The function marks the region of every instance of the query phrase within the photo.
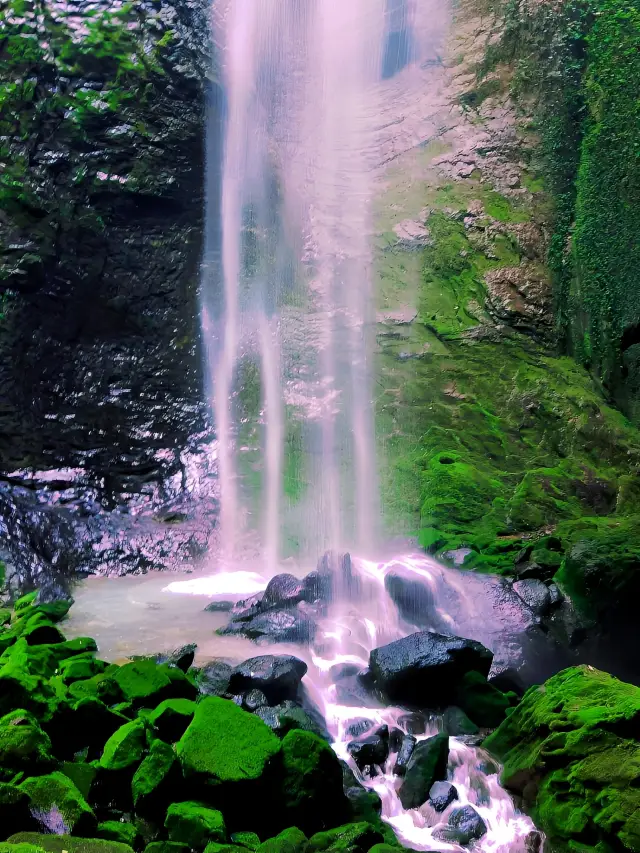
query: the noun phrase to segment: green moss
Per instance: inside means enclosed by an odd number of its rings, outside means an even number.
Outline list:
[[[244,832],[242,831],[231,834],[231,842],[236,845],[246,848],[252,851],[256,851],[260,845],[260,838],[256,833],[250,832]]]
[[[305,853],[308,842],[306,835],[301,830],[296,827],[292,827],[283,831],[276,836],[267,840],[257,848],[259,853]]]
[[[331,853],[367,853],[373,845],[381,843],[383,839],[381,833],[370,824],[366,822],[360,822],[345,825],[340,827],[313,835],[309,842],[308,850],[313,852],[331,851]]]
[[[564,670],[540,687],[531,688],[519,704],[494,733],[485,740],[484,746],[504,761],[503,782],[512,789],[524,794],[539,826],[546,833],[553,848],[562,851],[573,849],[571,843],[588,837],[590,842],[633,850],[640,849],[640,837],[635,817],[640,807],[640,747],[633,736],[640,718],[640,688],[619,681],[591,667],[583,666]]]
[[[88,802],[92,785],[96,777],[97,769],[95,765],[82,762],[63,762],[60,766],[60,772],[69,778]]]
[[[168,807],[165,822],[165,827],[168,831],[170,840],[182,843],[188,844],[191,849],[202,849],[210,842],[224,843],[226,839],[226,830],[224,820],[221,812],[210,808],[200,803],[189,801],[188,802],[174,803]]]
[[[176,842],[166,841],[160,841],[158,842],[152,842],[145,847],[144,853],[189,853],[190,849],[188,845]]]
[[[156,812],[166,806],[172,793],[172,784],[174,772],[177,768],[176,756],[171,746],[159,740],[153,740],[149,752],[136,771],[132,780],[132,794],[134,806],[143,813],[150,812]]]
[[[31,797],[31,809],[38,814],[40,821],[52,831],[72,832],[79,835],[89,836],[97,828],[95,814],[80,792],[68,777],[58,771],[47,775],[29,778],[18,786]]]
[[[183,735],[194,716],[196,705],[193,701],[186,699],[170,699],[163,702],[148,716],[148,720],[156,729],[160,738],[170,743],[176,742]]]
[[[342,817],[346,817],[347,805],[343,791],[342,770],[336,755],[326,741],[311,732],[293,729],[282,740],[281,758],[283,770],[281,803],[287,814],[287,819],[308,834],[318,831],[341,821]]]
[[[100,761],[101,768],[105,770],[117,771],[127,769],[141,762],[146,746],[146,726],[143,720],[135,720],[121,726],[106,742]]]
[[[99,823],[96,832],[97,837],[104,839],[121,843],[136,848],[139,846],[140,838],[139,832],[133,824],[120,821],[111,820]]]
[[[457,688],[457,695],[456,700],[457,704],[477,726],[492,728],[498,726],[505,717],[507,709],[510,705],[509,699],[499,690],[491,684],[479,673],[473,671],[464,675]]]
[[[133,853],[132,848],[121,843],[100,839],[71,837],[67,835],[44,835],[28,832],[22,832],[10,837],[8,841],[15,844],[26,844],[33,845],[47,853]]]
[[[238,707],[233,702],[215,697],[207,697],[198,704],[194,719],[177,745],[177,753],[186,776],[204,777],[210,784],[217,785],[228,783],[254,781],[260,779],[269,763],[280,750],[280,741],[261,720]]]
[[[8,774],[12,776],[17,770],[45,770],[53,766],[54,759],[51,753],[51,741],[49,737],[40,727],[36,719],[28,712],[21,710],[11,712],[0,719],[0,774]]]

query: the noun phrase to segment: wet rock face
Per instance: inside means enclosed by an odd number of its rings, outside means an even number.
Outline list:
[[[206,4],[198,0],[162,0],[125,5],[111,0],[48,5],[42,14],[36,3],[8,1],[0,12],[0,27],[10,43],[2,58],[5,77],[16,86],[0,121],[3,143],[0,168],[13,179],[1,189],[0,243],[9,247],[0,260],[0,293],[7,293],[0,339],[0,469],[7,473],[27,467],[66,469],[65,483],[45,485],[46,503],[57,504],[62,490],[75,515],[87,516],[162,490],[169,476],[183,473],[178,456],[202,423],[199,380],[197,287],[202,244],[204,114],[208,66]],[[61,512],[35,518],[27,496],[13,490],[0,495],[0,521],[11,514],[38,537],[50,539],[52,552],[72,553],[59,539],[75,539],[74,521]],[[23,541],[24,549],[38,552],[44,564],[56,562],[37,542]],[[140,541],[128,550],[139,556],[146,548]],[[154,513],[168,500],[155,493]],[[128,569],[154,564],[151,556]],[[68,469],[81,469],[84,477],[70,476]],[[11,44],[28,45],[28,50],[11,50]],[[56,531],[49,537],[45,522]]]
[[[427,632],[419,632],[371,651],[369,665],[371,678],[376,687],[391,701],[419,708],[436,707],[448,704],[453,700],[458,681],[468,672],[475,671],[486,677],[489,671],[493,656],[491,652],[478,642],[458,637],[453,637]]]
[[[289,655],[265,655],[249,659],[232,670],[229,682],[229,691],[234,694],[255,690],[261,690],[271,704],[276,704],[286,699],[297,699],[302,679],[307,671],[307,665],[296,657]]]

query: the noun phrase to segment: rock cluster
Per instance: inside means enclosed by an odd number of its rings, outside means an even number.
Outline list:
[[[1,613],[0,650],[0,824],[2,853],[127,853],[144,850],[148,853],[218,853],[332,851],[365,853],[387,838],[371,797],[345,796],[342,766],[328,743],[311,729],[319,726],[299,705],[305,663],[289,655],[253,657],[234,668],[219,662],[193,670],[193,646],[153,659],[136,659],[120,666],[97,659],[95,642],[88,638],[65,639],[58,626],[70,607],[69,600],[38,604],[34,592]]]

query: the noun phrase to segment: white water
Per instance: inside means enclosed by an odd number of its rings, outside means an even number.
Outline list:
[[[221,188],[221,277],[208,270],[203,289],[203,327],[206,338],[219,467],[221,564],[226,571],[216,576],[171,585],[168,591],[239,596],[260,587],[260,576],[237,570],[248,532],[255,530],[266,567],[264,582],[278,570],[285,526],[305,558],[314,557],[328,548],[372,554],[379,520],[372,410],[371,355],[372,351],[371,206],[375,191],[374,172],[383,155],[382,120],[401,82],[389,86],[382,80],[390,31],[409,33],[407,22],[420,20],[428,35],[429,7],[420,0],[227,0],[214,4],[214,36],[221,48],[227,106]],[[399,566],[432,589],[435,619],[455,632],[482,640],[489,626],[474,625],[475,603],[429,558],[405,557],[386,564],[365,558],[354,562],[356,584],[331,605],[312,649],[295,650],[310,666],[304,682],[324,715],[338,755],[349,762],[364,785],[375,789],[382,799],[383,815],[406,845],[421,850],[458,849],[432,837],[435,826],[448,818],[429,809],[403,810],[396,792],[400,781],[392,772],[393,756],[374,778],[363,778],[347,756],[348,723],[361,717],[396,727],[402,709],[343,706],[337,701],[329,669],[342,661],[365,669],[371,649],[412,632],[416,627],[402,620],[383,586],[386,573]],[[474,849],[494,853],[525,850],[532,823],[518,812],[496,776],[482,772],[483,752],[452,738],[449,771],[460,798],[452,807],[472,803],[489,828]],[[303,437],[306,489],[294,507],[284,491],[288,421],[298,418]],[[254,424],[240,405],[242,364],[259,363],[261,404]],[[260,465],[257,478],[248,476],[243,461],[252,450],[239,436],[258,435]],[[419,39],[413,39],[414,61],[420,62]],[[423,737],[436,733],[439,723],[435,718]]]

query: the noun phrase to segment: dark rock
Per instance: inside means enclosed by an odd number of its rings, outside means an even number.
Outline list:
[[[427,799],[431,788],[434,782],[444,778],[446,774],[449,752],[448,739],[447,735],[439,734],[431,738],[421,741],[416,745],[406,770],[403,782],[398,793],[403,808],[408,809],[419,808]]]
[[[399,728],[393,727],[390,732],[389,737],[389,748],[391,752],[398,752],[401,746],[403,740],[406,734]]]
[[[552,584],[548,586],[549,594],[549,604],[552,609],[557,607],[563,603],[564,597],[556,584]]]
[[[450,706],[445,711],[443,717],[443,723],[444,731],[451,737],[471,735],[477,734],[479,730],[478,726],[473,722],[461,708],[454,706]]]
[[[264,707],[269,705],[267,698],[263,692],[257,689],[253,689],[244,695],[243,700],[243,707],[247,710],[252,712],[257,710],[259,708]]]
[[[457,705],[479,726],[485,728],[493,728],[498,726],[506,716],[506,711],[510,704],[509,699],[500,690],[490,683],[479,673],[471,671],[465,674],[460,681],[457,688],[456,697]]]
[[[332,666],[329,671],[329,675],[332,680],[336,682],[344,678],[356,675],[361,671],[361,667],[355,664],[345,663],[340,663]]]
[[[275,576],[269,581],[260,604],[260,609],[263,610],[279,607],[284,607],[293,606],[303,599],[305,590],[304,586],[304,582],[292,575],[283,573]]]
[[[457,683],[467,672],[476,671],[485,676],[489,673],[493,654],[477,641],[426,632],[419,632],[372,651],[370,655],[369,669],[376,688],[382,691],[391,702],[406,704],[419,708],[449,704],[454,698]]]
[[[260,606],[263,594],[261,593],[256,593],[244,599],[237,601],[232,607],[230,611],[235,620],[249,620],[260,613]]]
[[[192,666],[197,648],[197,644],[189,644],[168,653],[163,653],[156,655],[154,659],[158,663],[166,663],[179,669],[185,672]]]
[[[521,677],[517,669],[513,666],[507,663],[502,663],[494,660],[487,678],[488,682],[503,692],[514,692],[519,695],[523,694],[525,690],[525,686]]]
[[[286,699],[295,699],[298,695],[302,679],[307,671],[307,664],[292,655],[264,655],[248,659],[232,670],[229,682],[229,692],[234,693],[243,693],[255,689],[262,691],[267,698],[270,704],[276,704]]]
[[[416,713],[405,714],[398,718],[398,723],[408,734],[417,735],[421,735],[426,732],[427,722],[426,717],[422,714],[415,712]]]
[[[356,741],[352,741],[346,746],[349,753],[353,758],[357,766],[362,770],[366,767],[377,766],[383,766],[388,756],[388,743],[381,737],[374,734]]]
[[[413,625],[432,629],[438,625],[439,620],[435,612],[435,602],[432,590],[424,583],[411,578],[404,577],[399,573],[389,572],[384,579],[385,589],[395,604],[402,618]]]
[[[376,707],[378,703],[373,699],[366,677],[361,674],[353,676],[345,677],[336,684],[336,700],[338,703],[352,707]]]
[[[266,639],[272,642],[287,642],[308,644],[312,641],[316,631],[316,627],[309,615],[301,611],[298,605],[295,609],[279,610],[272,610],[249,617],[234,618],[230,624],[219,633],[226,634],[243,634],[251,639],[257,640]]]
[[[232,671],[232,666],[224,661],[218,660],[214,660],[209,662],[197,671],[196,676],[196,683],[198,690],[202,695],[209,696],[221,696],[227,693],[229,689],[229,682]]]
[[[346,733],[352,738],[357,738],[369,731],[374,725],[372,721],[364,718],[359,719],[354,721],[346,727]]]
[[[481,817],[471,805],[453,809],[446,827],[435,830],[433,834],[437,839],[466,846],[472,841],[479,840],[487,831],[486,825]]]
[[[540,853],[543,847],[543,837],[541,833],[537,831],[532,831],[526,836],[525,843],[527,853]]]
[[[394,769],[394,773],[399,776],[404,775],[412,755],[417,742],[414,736],[405,734],[397,754]]]
[[[234,606],[234,602],[230,601],[212,601],[203,609],[207,612],[228,612],[232,610]]]
[[[374,734],[382,739],[387,743],[389,739],[389,730],[388,725],[384,724],[375,730]]]
[[[280,737],[295,729],[311,732],[329,741],[330,738],[323,721],[319,716],[306,710],[298,704],[290,700],[285,700],[284,702],[271,707],[263,706],[257,708],[254,713],[258,716]]]
[[[436,812],[444,812],[448,806],[458,798],[458,793],[456,788],[451,783],[443,781],[437,781],[432,786],[429,792],[429,803]]]
[[[304,600],[310,603],[328,603],[332,598],[332,578],[330,573],[318,569],[308,574],[303,580],[304,592]]]
[[[542,618],[548,613],[551,603],[551,599],[548,587],[540,580],[533,578],[516,581],[512,586],[517,595],[523,600],[536,616]]]

